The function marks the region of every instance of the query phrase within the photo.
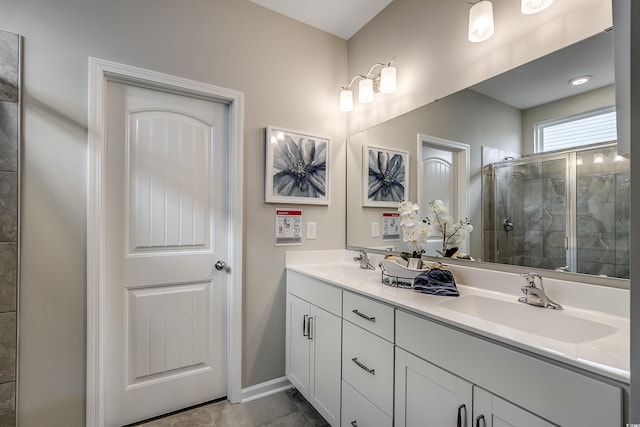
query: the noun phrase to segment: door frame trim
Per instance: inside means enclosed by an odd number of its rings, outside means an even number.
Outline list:
[[[107,83],[113,81],[147,87],[224,103],[229,106],[230,173],[229,212],[230,227],[228,241],[230,255],[229,264],[235,267],[229,270],[228,315],[227,398],[233,403],[241,401],[242,312],[243,190],[243,115],[244,93],[237,91],[145,69],[89,57],[88,96],[87,211],[86,246],[87,302],[86,327],[87,352],[86,359],[86,425],[92,427],[104,426],[106,410],[105,285],[104,257],[105,249],[104,231],[105,221],[105,154]]]
[[[418,159],[417,184],[417,198],[419,202],[422,185],[422,175],[423,171],[422,162],[422,149],[424,145],[428,145],[443,149],[452,152],[456,155],[453,161],[457,170],[457,185],[455,189],[456,193],[455,198],[457,206],[457,214],[459,218],[470,218],[469,208],[470,192],[470,145],[468,144],[436,137],[429,135],[417,133],[417,153]],[[460,248],[463,252],[468,252],[468,239],[461,243]]]

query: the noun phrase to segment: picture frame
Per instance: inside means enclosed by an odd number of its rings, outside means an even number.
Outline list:
[[[408,185],[409,173],[409,151],[374,146],[365,144],[363,148],[362,175],[362,185],[363,207],[397,207],[400,202],[408,199],[409,191]]]
[[[265,147],[265,203],[272,203],[329,205],[330,197],[330,139],[305,132],[278,127],[268,126],[266,130]]]

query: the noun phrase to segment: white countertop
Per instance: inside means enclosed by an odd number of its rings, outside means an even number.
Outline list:
[[[375,255],[370,257],[376,267],[376,271],[359,269],[356,262],[352,261],[354,252],[343,250],[330,251],[287,252],[286,269],[322,280],[350,291],[365,295],[400,308],[503,343],[536,354],[628,384],[630,380],[630,327],[628,313],[629,296],[626,290],[560,281],[544,281],[546,292],[554,301],[563,305],[564,310],[558,311],[516,303],[524,280],[516,274],[491,271],[471,267],[451,266],[461,296],[469,300],[487,301],[482,298],[491,298],[492,307],[508,316],[511,311],[518,313],[518,318],[511,322],[487,320],[462,309],[452,309],[462,298],[427,295],[412,290],[393,287],[381,283],[381,272],[377,264],[379,260]],[[536,325],[550,322],[557,325],[547,337],[530,331],[536,329]],[[605,336],[597,337],[599,329],[609,330]],[[571,329],[577,326],[584,328],[574,335]]]

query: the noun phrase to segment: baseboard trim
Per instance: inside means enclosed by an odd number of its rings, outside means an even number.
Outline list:
[[[292,388],[294,387],[285,376],[278,378],[248,387],[241,390],[241,403],[247,402],[264,397]]]

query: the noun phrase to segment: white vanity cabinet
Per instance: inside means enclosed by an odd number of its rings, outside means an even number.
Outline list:
[[[331,426],[338,426],[340,421],[341,379],[341,333],[342,289],[291,271],[287,275],[286,318],[286,377],[318,411]]]
[[[395,427],[444,426],[471,426],[473,402],[473,384],[442,369],[396,346],[395,373],[396,398],[395,403]]]
[[[586,364],[576,363],[542,350],[544,343],[513,342],[491,330],[467,329],[437,307],[443,299],[413,293],[408,290],[375,288],[373,279],[347,281],[339,287],[340,274],[317,275],[317,267],[307,273],[303,266],[287,270],[286,323],[286,377],[332,426],[351,427],[459,426],[464,427],[542,427],[622,426],[625,419],[625,383],[588,369]],[[575,351],[579,363],[581,352],[602,351],[595,347],[602,344],[594,340],[594,348],[567,343],[567,351]]]
[[[405,427],[430,425],[439,426],[509,427],[554,427],[550,423],[504,400],[473,384],[397,347],[396,352],[396,410],[395,425]]]
[[[393,307],[348,291],[343,291],[343,337],[342,360],[343,395],[342,404],[342,427],[375,427],[392,426],[393,408],[394,354],[394,311]]]
[[[397,309],[396,314],[396,357],[395,412],[396,426],[432,425],[423,421],[433,416],[438,417],[434,425],[456,425],[457,405],[465,404],[469,409],[468,398],[473,397],[472,420],[466,419],[466,426],[481,427],[503,426],[536,427],[560,425],[564,427],[593,426],[622,426],[623,402],[623,388],[533,356],[423,317]]]

